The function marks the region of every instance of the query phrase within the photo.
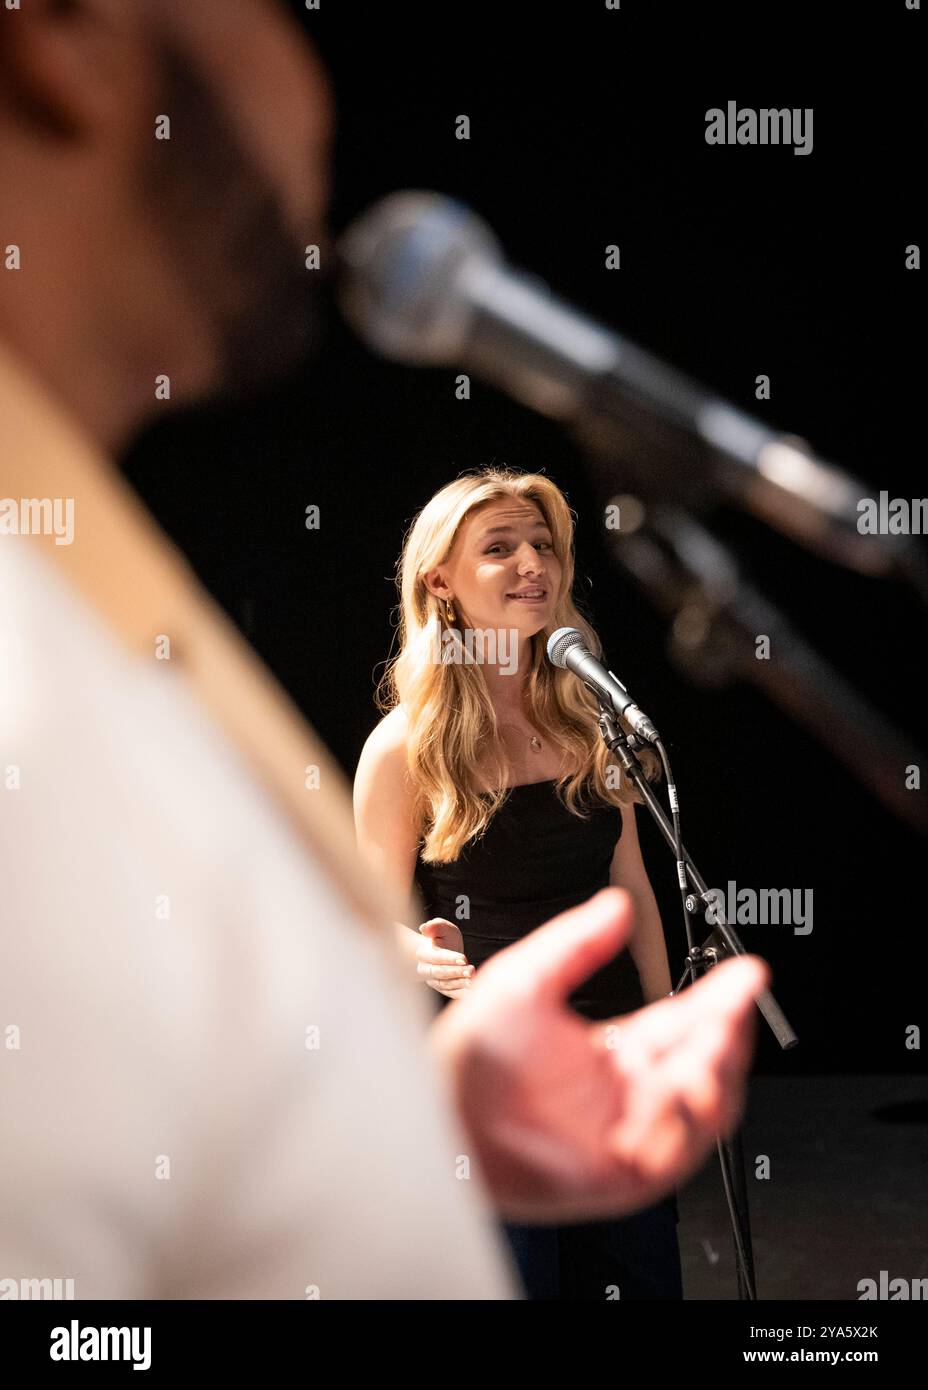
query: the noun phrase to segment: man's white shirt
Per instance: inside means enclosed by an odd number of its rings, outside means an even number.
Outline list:
[[[188,689],[177,663],[132,657],[25,536],[0,536],[0,1297],[14,1297],[22,1279],[72,1279],[74,1297],[506,1299],[521,1296],[471,1149],[449,1106],[427,1043],[428,1003],[412,982],[405,993],[383,942],[355,920],[352,908]]]

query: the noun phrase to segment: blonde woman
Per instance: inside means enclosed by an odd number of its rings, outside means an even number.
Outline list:
[[[567,499],[548,477],[495,468],[464,475],[440,490],[419,513],[406,539],[399,567],[399,652],[389,664],[378,697],[384,716],[364,745],[355,780],[355,814],[360,848],[407,893],[415,879],[429,919],[421,925],[396,924],[400,942],[418,976],[448,1004],[464,1007],[472,975],[490,956],[611,883],[627,888],[635,904],[637,922],[628,949],[582,984],[569,1001],[587,1019],[606,1020],[666,996],[672,987],[659,910],[640,855],[633,788],[622,779],[597,729],[598,705],[581,681],[547,661],[547,635],[561,626],[577,627],[597,655],[602,645],[574,602],[574,525]],[[629,1218],[559,1227],[504,1226],[530,1298],[650,1298],[682,1298],[674,1196]],[[650,780],[660,773],[657,756],[646,750],[639,755]]]

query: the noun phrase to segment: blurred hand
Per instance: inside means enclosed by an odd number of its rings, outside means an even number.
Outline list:
[[[425,938],[416,953],[418,963],[417,974],[433,989],[452,998],[457,998],[469,989],[475,968],[469,964],[463,950],[463,937],[458,927],[446,919],[434,918],[420,925],[419,932]]]
[[[508,1220],[550,1223],[620,1216],[658,1201],[700,1166],[719,1135],[730,1135],[740,1117],[754,1036],[754,998],[770,983],[768,966],[753,956],[726,961],[682,993],[606,1023],[587,1022],[567,1006],[568,995],[621,949],[632,928],[633,906],[627,891],[609,887],[486,961],[458,1008],[444,1010],[431,1027],[432,1037],[451,1082],[453,1099],[501,1215]]]

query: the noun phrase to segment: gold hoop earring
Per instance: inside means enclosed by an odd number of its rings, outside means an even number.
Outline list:
[[[456,615],[450,601],[446,605],[446,620],[449,624],[456,621]]]

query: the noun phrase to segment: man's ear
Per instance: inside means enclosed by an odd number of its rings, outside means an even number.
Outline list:
[[[0,0],[0,106],[15,123],[66,137],[83,136],[120,111],[125,121],[127,87],[144,80],[144,37],[139,0]]]

